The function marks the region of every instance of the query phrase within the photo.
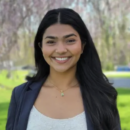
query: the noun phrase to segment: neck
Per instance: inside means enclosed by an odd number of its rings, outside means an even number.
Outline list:
[[[76,78],[76,67],[74,68],[62,73],[63,72],[58,72],[53,69],[50,68],[50,73],[47,79],[48,84],[50,84],[52,86],[56,86],[60,89],[62,90],[63,88],[63,90],[67,88],[75,85],[79,83],[78,82]]]

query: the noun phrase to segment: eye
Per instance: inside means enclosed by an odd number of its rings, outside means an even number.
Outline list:
[[[68,42],[66,43],[73,43],[77,40],[71,39],[66,41]]]
[[[47,41],[47,44],[54,44],[56,42],[52,41]]]

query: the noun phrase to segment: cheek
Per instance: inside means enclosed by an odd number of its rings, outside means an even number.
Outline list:
[[[43,56],[46,57],[50,55],[51,55],[51,54],[53,50],[53,49],[49,47],[43,46],[42,49]]]
[[[48,64],[50,64],[50,56],[52,52],[52,50],[50,48],[46,47],[42,47],[42,52],[44,59],[47,63]]]
[[[82,52],[81,44],[79,44],[72,47],[72,53],[75,55],[80,55]]]

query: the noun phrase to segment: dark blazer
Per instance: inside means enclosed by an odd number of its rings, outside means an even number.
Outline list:
[[[32,107],[39,93],[40,89],[42,85],[45,81],[45,77],[42,81],[36,82],[30,82],[30,81],[21,85],[16,87],[13,89],[10,103],[8,111],[8,116],[6,126],[6,130],[26,130],[28,121],[29,114]],[[94,130],[93,126],[90,120],[89,115],[87,112],[86,107],[85,109],[87,128],[89,130]],[[120,125],[119,123],[118,130],[121,130]]]

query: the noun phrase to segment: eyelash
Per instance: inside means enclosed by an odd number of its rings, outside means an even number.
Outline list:
[[[66,42],[70,41],[72,41],[68,43],[72,43],[76,41],[77,40],[72,39],[70,40],[69,40]]]
[[[73,40],[67,40],[67,44],[68,42],[71,43],[72,43],[76,41],[77,40],[71,39]],[[54,44],[56,42],[53,41],[49,41],[46,43],[50,44]]]
[[[51,44],[56,43],[53,41],[49,41],[46,43]]]

